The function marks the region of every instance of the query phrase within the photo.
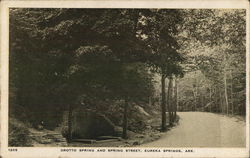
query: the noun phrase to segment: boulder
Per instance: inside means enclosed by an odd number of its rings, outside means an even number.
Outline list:
[[[144,110],[145,109],[140,106],[136,105],[133,107],[136,109],[138,113],[144,116],[149,117],[151,116]]]
[[[120,130],[116,130],[120,128],[118,128],[104,115],[97,113],[93,111],[80,109],[76,109],[73,111],[72,126],[72,138],[75,139],[95,139],[101,136],[116,136],[120,135]],[[67,117],[63,117],[65,118],[64,121],[66,125],[64,126],[67,126]]]

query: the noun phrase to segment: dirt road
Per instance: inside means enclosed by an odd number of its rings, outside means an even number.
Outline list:
[[[169,131],[164,134],[161,139],[147,144],[143,144],[142,146],[149,147],[245,147],[245,122],[239,119],[211,113],[201,112],[179,112],[178,114],[180,117],[179,125],[176,126]]]

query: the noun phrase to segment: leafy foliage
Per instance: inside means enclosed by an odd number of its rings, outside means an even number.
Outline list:
[[[10,14],[10,41],[11,45],[10,66],[11,71],[10,76],[10,81],[11,101],[10,105],[12,109],[19,106],[24,107],[28,112],[28,116],[34,127],[42,121],[45,121],[46,128],[52,128],[59,124],[61,120],[62,111],[66,110],[69,105],[83,105],[84,108],[97,109],[106,109],[104,107],[114,100],[121,100],[125,97],[129,97],[130,101],[136,102],[145,100],[152,92],[152,76],[143,62],[141,57],[144,52],[142,44],[137,37],[137,27],[139,11],[135,10],[117,9],[30,9],[11,9]],[[51,117],[57,121],[51,122]],[[56,117],[53,112],[57,113]],[[136,20],[134,16],[138,17]]]
[[[245,82],[246,77],[245,73],[246,57],[245,50],[246,38],[246,31],[245,10],[211,10],[205,9],[203,10],[184,10],[189,16],[186,17],[184,28],[186,29],[185,34],[181,34],[190,37],[189,42],[191,44],[185,46],[184,48],[189,57],[189,63],[186,63],[187,71],[188,72],[195,68],[195,71],[201,71],[196,73],[202,73],[204,79],[195,75],[193,79],[195,87],[191,88],[197,93],[203,93],[199,96],[194,97],[204,103],[196,102],[205,107],[209,107],[206,111],[214,111],[216,112],[244,114],[245,112],[245,94],[246,87]],[[198,82],[203,80],[203,84],[199,85]],[[210,94],[206,96],[204,93]],[[239,89],[235,87],[241,87]]]
[[[26,125],[19,121],[13,118],[10,119],[9,130],[9,136],[8,145],[11,146],[17,147],[22,146],[20,147],[27,146],[31,146],[31,140],[29,136],[29,130],[27,129],[27,125]]]

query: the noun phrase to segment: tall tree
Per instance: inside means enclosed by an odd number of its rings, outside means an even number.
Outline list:
[[[177,63],[183,60],[182,56],[176,51],[180,48],[175,37],[178,33],[178,26],[181,22],[181,13],[177,10],[163,10],[157,9],[155,10],[151,10],[143,15],[142,21],[143,21],[142,25],[141,34],[143,39],[151,50],[149,61],[150,65],[152,66],[153,70],[161,74],[162,91],[161,96],[162,100],[161,104],[162,112],[161,110],[162,116],[162,122],[161,126],[163,132],[166,130],[166,100],[165,84],[166,78],[171,76],[175,74],[176,75],[181,74],[181,68]]]

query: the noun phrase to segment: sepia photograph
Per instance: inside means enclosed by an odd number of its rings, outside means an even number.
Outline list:
[[[108,147],[115,152],[128,152],[159,152],[178,152],[194,152],[191,148],[226,148],[239,149],[248,147],[248,100],[247,37],[247,10],[240,8],[159,8],[116,8],[110,7],[106,8],[34,7],[8,7],[8,16],[8,82],[7,144],[9,151],[16,150],[20,147],[30,148],[57,147],[62,152],[79,148],[89,152],[100,147],[104,152]],[[187,147],[191,150],[181,150]]]
[[[246,81],[246,11],[239,9],[64,9],[10,8],[10,27],[9,126],[9,146],[133,146],[137,145],[167,147],[245,147]]]

